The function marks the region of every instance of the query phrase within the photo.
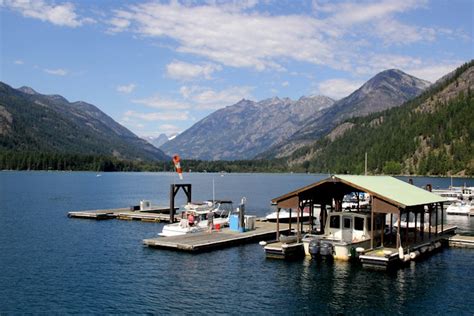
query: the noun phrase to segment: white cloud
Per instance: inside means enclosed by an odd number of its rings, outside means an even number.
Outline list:
[[[175,110],[186,109],[190,108],[190,105],[183,102],[181,102],[173,100],[165,99],[159,96],[160,95],[156,95],[148,98],[139,99],[135,99],[131,101],[136,104],[141,104],[152,108],[168,110]]]
[[[285,82],[282,82],[281,86],[284,87],[288,87],[289,86],[289,82],[287,81],[283,81]]]
[[[196,104],[197,108],[204,109],[217,109],[222,108],[226,106],[234,104],[244,98],[250,98],[253,88],[246,86],[235,86],[224,89],[219,91],[214,89],[196,86],[186,87],[188,86],[183,86],[180,90],[183,97],[191,101]]]
[[[210,63],[202,65],[193,64],[179,61],[174,61],[167,65],[167,75],[173,79],[184,80],[190,80],[198,77],[206,79],[212,79],[211,75],[216,71],[222,70],[222,66]]]
[[[420,58],[416,58],[408,56],[393,54],[367,54],[365,59],[360,61],[360,64],[354,69],[356,74],[361,75],[370,75],[372,76],[381,71],[394,68],[397,69],[409,69],[421,67],[425,63]]]
[[[53,75],[62,76],[66,76],[68,73],[68,71],[64,69],[60,68],[56,69],[43,69],[43,71],[49,74]]]
[[[169,135],[179,133],[182,131],[178,126],[170,124],[163,124],[158,127],[160,133],[164,133],[169,136]]]
[[[131,6],[126,10],[117,10],[110,22],[112,26],[108,31],[115,32],[129,30],[145,37],[170,38],[176,42],[176,51],[205,57],[220,64],[237,67],[251,67],[261,71],[267,68],[278,69],[284,69],[275,59],[282,57],[319,63],[334,61],[331,47],[326,40],[319,35],[318,29],[324,29],[324,24],[310,17],[301,15],[277,16],[270,16],[266,14],[248,13],[232,10],[225,6],[214,5],[196,6],[187,6],[174,2],[163,4],[154,2]]]
[[[451,72],[461,65],[463,63],[461,62],[456,63],[436,64],[404,69],[405,72],[418,78],[423,79],[429,81],[433,83],[439,79],[443,76]]]
[[[350,1],[342,2],[331,2],[323,4],[314,3],[314,10],[326,13],[330,13],[334,14],[329,18],[335,22],[335,24],[351,26],[357,24],[370,22],[376,19],[382,19],[384,17],[414,9],[425,5],[427,1],[425,0],[406,0],[402,1],[384,0],[386,1],[358,3]]]
[[[322,82],[318,84],[318,93],[323,95],[328,96],[334,99],[340,99],[349,95],[360,87],[364,83],[357,81],[352,81],[344,79],[330,79]]]
[[[16,60],[15,59],[14,64],[19,65],[23,65],[24,63],[24,61],[22,60]]]
[[[123,119],[125,122],[129,121],[133,119],[138,119],[144,121],[150,122],[161,121],[185,121],[190,119],[188,111],[172,112],[155,112],[149,113],[137,112],[129,110],[125,113]]]
[[[20,12],[23,16],[49,22],[56,25],[72,27],[77,27],[87,23],[92,23],[95,21],[90,18],[80,18],[76,13],[74,4],[70,3],[65,3],[56,5],[48,3],[42,0],[3,0],[0,5],[8,8],[14,11]]]
[[[212,5],[197,4],[191,1],[188,5],[175,1],[168,3],[150,2],[130,6],[124,9],[116,10],[109,20],[111,32],[129,31],[144,37],[171,40],[171,48],[178,52],[204,57],[216,63],[227,66],[252,68],[261,71],[267,69],[285,71],[283,63],[293,60],[328,66],[334,69],[349,71],[361,66],[361,46],[367,49],[374,48],[382,41],[385,48],[394,45],[407,45],[417,42],[429,42],[435,40],[441,33],[434,27],[423,27],[402,22],[396,15],[426,7],[427,0],[413,0],[397,1],[385,0],[376,2],[372,1],[357,2],[353,1],[314,3],[314,15],[303,14],[273,15],[266,12],[262,13],[256,11],[255,2],[230,2],[212,1]],[[214,71],[220,70],[208,65],[194,65],[181,62],[174,62],[168,65],[167,72],[170,77],[185,80],[200,77],[208,79]],[[448,34],[449,30],[444,29],[444,34]]]
[[[127,85],[120,85],[116,87],[116,90],[121,93],[125,93],[128,94],[132,92],[133,92],[136,87],[136,84],[132,83],[131,83]]]
[[[394,44],[403,45],[423,41],[429,42],[434,41],[436,37],[436,33],[435,29],[431,28],[422,28],[416,27],[409,25],[403,24],[398,21],[394,19],[390,18],[375,22],[374,34],[384,41],[384,45],[389,46]]]

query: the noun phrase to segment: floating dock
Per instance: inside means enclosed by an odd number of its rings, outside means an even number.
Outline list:
[[[404,249],[404,255],[409,256],[401,260],[399,256],[398,249],[392,245],[388,247],[378,247],[359,255],[359,259],[364,268],[377,269],[390,269],[410,260],[417,260],[425,257],[436,250],[439,250],[443,247],[448,245],[447,241],[451,239],[454,234],[457,227],[453,225],[445,225],[441,232],[441,225],[436,228],[439,232],[438,236],[433,236],[424,240],[421,240],[417,243],[411,245],[407,248]],[[429,229],[425,229],[425,233],[427,233]],[[472,240],[474,247],[474,236]]]
[[[223,228],[219,231],[213,231],[212,233],[204,232],[195,233],[184,235],[168,237],[160,237],[143,240],[144,245],[149,247],[190,252],[199,252],[215,250],[256,241],[270,240],[275,239],[277,230],[275,223],[261,222],[256,221],[254,230],[243,232],[234,231],[229,228]],[[282,232],[285,230],[279,230]]]
[[[97,210],[75,211],[68,212],[68,217],[73,218],[93,219],[98,220],[116,219],[127,220],[137,220],[149,222],[163,222],[170,223],[169,207],[153,207],[149,209],[143,210],[131,210],[135,207],[130,207],[128,208],[107,209]],[[173,221],[179,221],[181,217],[175,216]]]
[[[457,234],[458,235],[453,236],[449,238],[449,246],[453,247],[468,248],[474,248],[474,236],[465,236]]]

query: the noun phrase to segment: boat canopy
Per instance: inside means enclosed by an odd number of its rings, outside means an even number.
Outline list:
[[[368,193],[372,196],[374,204],[373,207],[375,211],[383,209],[383,213],[398,213],[399,209],[407,209],[423,207],[425,205],[429,205],[447,202],[447,199],[390,176],[371,176],[349,175],[334,175],[330,177],[288,193],[279,197],[272,199],[272,203],[276,204],[279,208],[299,208],[302,201],[309,200],[316,204],[323,204],[330,205],[333,198],[342,200],[343,196],[355,192],[363,192]]]

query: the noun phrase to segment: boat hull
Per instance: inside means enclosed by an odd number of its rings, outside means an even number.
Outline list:
[[[370,249],[370,239],[368,239],[356,242],[351,242],[349,243],[338,240],[333,240],[325,238],[316,238],[315,240],[319,241],[319,245],[314,247],[314,244],[310,246],[311,240],[307,239],[308,240],[303,239],[305,254],[310,256],[314,258],[318,258],[325,257],[329,256],[337,260],[347,261],[351,259],[356,252],[356,249],[359,248]]]

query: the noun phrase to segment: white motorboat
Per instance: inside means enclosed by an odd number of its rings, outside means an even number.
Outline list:
[[[463,198],[462,197],[462,190],[458,188],[451,187],[448,189],[433,189],[432,192],[433,193],[443,197],[447,199],[449,203],[453,203],[458,201]],[[449,204],[444,204],[445,209]]]
[[[370,202],[370,195],[366,193],[361,192],[359,193],[355,193],[348,195],[344,196],[343,202],[342,205],[342,209],[348,211],[355,210],[368,209]]]
[[[209,201],[197,204],[195,203],[189,203],[184,206],[184,210],[182,211],[183,217],[179,223],[168,224],[164,226],[162,232],[158,235],[165,237],[183,235],[191,233],[195,233],[205,231],[208,229],[208,224],[207,215],[210,211],[214,213],[213,223],[215,228],[218,224],[221,227],[228,226],[230,216],[233,211],[232,201]],[[194,222],[191,226],[186,216],[191,214],[194,218]]]
[[[457,201],[448,206],[448,208],[446,210],[446,214],[451,215],[469,215],[472,207],[470,203],[466,203],[462,201]]]
[[[304,222],[308,222],[310,219],[309,207],[308,209],[307,207],[303,209],[303,212],[294,210],[291,211],[291,215],[289,210],[285,209],[281,209],[278,216],[279,216],[279,222],[282,223],[289,223],[291,217],[291,222],[294,223],[297,221],[298,212],[299,213],[300,221]],[[265,219],[270,222],[276,222],[277,220],[277,211],[274,212],[267,215],[266,215]]]
[[[370,226],[371,216],[369,212],[330,212],[327,217],[324,234],[320,235],[304,236],[303,241],[306,254],[310,254],[312,257],[327,256],[342,260],[349,260],[353,254],[351,252],[357,249],[364,250],[370,248],[371,240],[371,233]],[[375,236],[380,236],[381,221],[375,220]]]

